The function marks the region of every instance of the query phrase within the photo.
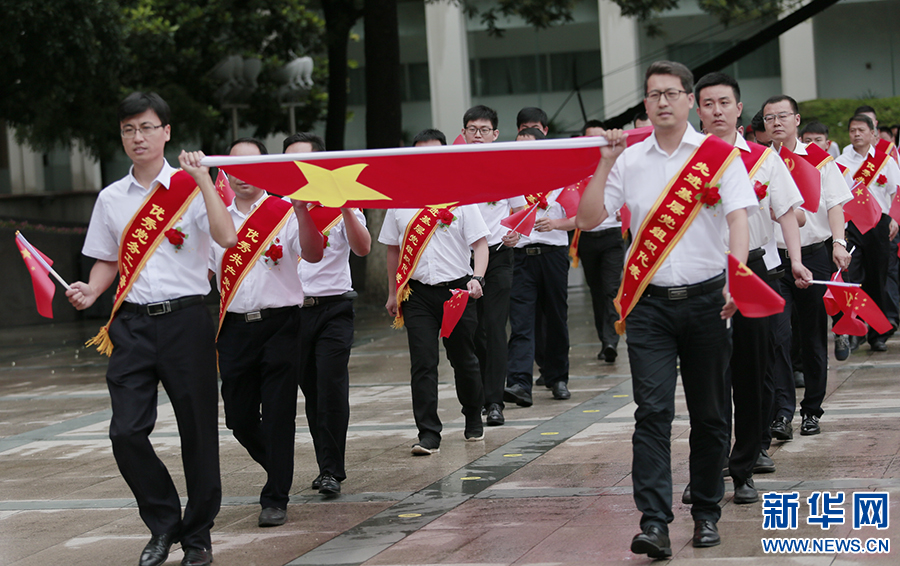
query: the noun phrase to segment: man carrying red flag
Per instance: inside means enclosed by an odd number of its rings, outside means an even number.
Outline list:
[[[483,298],[476,302],[478,321],[475,337],[475,349],[481,371],[484,394],[484,405],[487,426],[499,426],[505,423],[503,395],[507,372],[507,323],[509,318],[510,294],[513,282],[513,252],[508,231],[500,222],[512,211],[516,212],[523,209],[526,203],[523,196],[503,200],[477,204],[479,210],[491,233],[487,240],[489,251],[488,264],[484,275],[485,283]],[[497,112],[488,107],[480,105],[467,110],[463,117],[463,134],[466,144],[492,143],[499,136]]]
[[[111,354],[107,374],[112,410],[110,437],[118,468],[136,497],[141,517],[153,535],[140,556],[139,566],[156,566],[165,562],[171,545],[179,540],[184,550],[183,566],[208,566],[212,560],[210,530],[219,509],[221,497],[218,444],[218,399],[214,327],[202,299],[211,291],[208,276],[210,239],[228,249],[237,243],[233,222],[205,167],[201,166],[202,152],[182,153],[178,158],[185,172],[178,172],[165,161],[164,150],[171,133],[168,104],[155,93],[134,92],[117,109],[123,148],[133,164],[129,174],[98,193],[82,253],[96,259],[88,283],[74,282],[66,295],[78,310],[88,309],[111,283],[119,281],[111,320],[91,342]],[[166,467],[156,455],[148,437],[156,422],[157,391],[160,381],[169,395],[178,425],[188,498],[183,517],[179,495]]]
[[[299,364],[296,352],[301,320],[299,304],[304,300],[304,290],[295,268],[300,255],[308,261],[319,261],[322,256],[321,236],[316,229],[304,203],[291,203],[231,176],[229,181],[234,197],[228,209],[238,235],[238,243],[229,249],[213,244],[210,257],[210,269],[216,276],[220,294],[219,331],[217,341],[218,359],[227,427],[252,458],[264,468],[267,478],[260,495],[261,512],[257,521],[260,528],[284,524],[293,477],[296,405]],[[268,153],[264,144],[254,138],[241,138],[232,143],[229,155],[263,155]]]
[[[793,439],[792,419],[796,408],[796,393],[790,356],[791,334],[791,312],[795,307],[803,324],[798,328],[800,337],[806,386],[801,404],[801,435],[818,434],[827,377],[828,320],[823,301],[825,287],[821,285],[799,288],[790,272],[791,262],[795,259],[787,248],[783,233],[778,232],[778,246],[785,272],[778,289],[786,302],[784,312],[774,316],[775,343],[784,346],[776,355],[772,369],[775,384],[774,419],[770,427],[772,438],[785,441]],[[802,264],[812,272],[814,279],[827,280],[833,271],[832,262],[841,270],[849,266],[850,258],[844,238],[844,219],[842,205],[852,198],[839,170],[828,155],[815,144],[804,145],[798,140],[799,112],[795,99],[785,95],[776,95],[767,100],[763,106],[764,121],[767,132],[774,141],[775,149],[785,147],[801,158],[812,155],[822,156],[814,159],[821,167],[821,185],[818,210],[814,213],[807,212],[807,222],[800,230]],[[831,251],[826,246],[830,237],[833,241]]]
[[[654,128],[653,135],[625,150],[625,137],[619,129],[606,132],[609,145],[601,149],[601,160],[580,202],[577,220],[580,229],[592,229],[627,203],[638,228],[626,260],[623,281],[616,301],[621,317],[616,330],[628,333],[628,350],[636,408],[632,467],[635,502],[641,514],[641,532],[632,539],[631,552],[664,559],[672,555],[667,524],[672,521],[671,432],[679,361],[691,422],[690,467],[695,548],[721,544],[716,524],[722,513],[718,503],[725,493],[721,468],[728,446],[726,373],[731,351],[731,335],[725,320],[735,313],[735,304],[724,293],[726,260],[724,241],[727,225],[731,252],[741,261],[747,260],[748,242],[747,213],[759,207],[737,149],[717,137],[698,134],[687,121],[694,102],[692,73],[681,63],[657,61],[646,71],[644,103]]]
[[[370,251],[371,237],[367,229],[365,215],[358,209],[344,208],[338,209],[309,205],[316,227],[324,236],[324,257],[318,264],[301,259],[298,268],[305,295],[300,312],[300,365],[299,384],[304,396],[307,420],[314,446],[319,473],[310,486],[325,496],[340,494],[342,481],[346,479],[345,461],[346,443],[350,412],[349,403],[349,359],[353,341],[354,323],[353,299],[358,295],[353,289],[349,262],[350,252],[362,257]],[[314,134],[301,132],[287,137],[283,143],[284,153],[305,153],[325,151],[324,139]]]
[[[430,455],[440,451],[442,425],[438,413],[438,372],[439,356],[438,341],[442,323],[444,303],[452,297],[452,289],[467,289],[471,299],[450,337],[443,340],[454,374],[457,396],[465,416],[464,438],[468,441],[482,440],[484,436],[481,414],[484,401],[482,381],[474,346],[474,336],[477,320],[474,300],[481,297],[488,257],[486,238],[490,233],[476,205],[438,205],[421,209],[387,209],[378,241],[388,246],[387,257],[389,292],[386,308],[395,319],[395,327],[406,326],[410,352],[412,401],[415,420],[418,430],[418,442],[412,446],[412,455]],[[414,146],[447,145],[444,135],[436,130],[427,130],[416,135]],[[471,252],[474,248],[474,270],[470,263]]]
[[[877,133],[874,123],[868,115],[858,114],[850,119],[848,127],[851,144],[836,161],[845,167],[848,184],[862,184],[877,203],[880,216],[875,227],[863,233],[855,221],[850,221],[847,228],[847,239],[850,245],[857,248],[850,263],[848,277],[850,281],[862,283],[862,288],[883,312],[887,306],[886,287],[891,251],[890,241],[897,235],[898,223],[889,216],[892,201],[900,181],[900,169],[890,156],[875,148]],[[867,336],[867,340],[872,350],[878,352],[886,351],[887,334],[880,334],[870,327]],[[853,347],[849,343],[850,339],[845,335],[839,339],[848,341],[848,350],[854,350],[858,339],[853,337]]]
[[[707,132],[738,148],[759,202],[759,212],[749,216],[749,249],[747,267],[765,282],[770,280],[768,272],[775,269],[781,276],[781,262],[777,252],[773,217],[781,227],[791,253],[790,276],[801,287],[807,287],[813,275],[801,263],[799,225],[793,209],[804,201],[783,161],[770,149],[743,139],[736,130],[743,107],[740,98],[740,89],[736,80],[722,73],[711,73],[701,78],[695,87],[698,104],[697,112]],[[734,409],[734,442],[728,462],[729,471],[734,483],[734,502],[740,504],[756,502],[759,497],[752,478],[755,468],[770,470],[774,465],[763,446],[763,430],[768,428],[771,399],[774,387],[767,380],[769,362],[772,358],[769,317],[750,317],[740,311],[733,316],[733,346],[728,375]]]

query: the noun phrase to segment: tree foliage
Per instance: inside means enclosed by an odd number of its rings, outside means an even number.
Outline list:
[[[861,97],[856,99],[817,99],[798,103],[802,120],[801,127],[811,120],[817,120],[829,127],[829,138],[843,147],[850,143],[848,131],[849,121],[855,109],[863,105],[868,105],[874,108],[880,125],[890,125],[900,123],[900,97],[880,98]]]

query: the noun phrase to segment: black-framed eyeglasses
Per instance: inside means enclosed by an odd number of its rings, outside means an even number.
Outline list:
[[[158,128],[164,127],[164,125],[155,125],[145,124],[137,128],[131,126],[127,126],[121,130],[121,136],[126,139],[133,138],[138,131],[145,137],[153,135]]]
[[[679,99],[682,94],[687,94],[687,91],[675,89],[668,89],[664,91],[656,91],[656,90],[648,92],[646,96],[647,101],[654,103],[658,103],[661,96],[665,97],[668,102],[673,102]]]
[[[772,123],[777,120],[782,123],[784,123],[790,117],[795,115],[795,113],[790,113],[784,112],[777,114],[772,114],[764,115],[763,119],[765,123]]]
[[[471,135],[475,135],[476,133],[480,133],[484,136],[487,136],[492,133],[494,129],[490,127],[483,127],[479,128],[474,126],[470,126],[465,128],[466,132]]]

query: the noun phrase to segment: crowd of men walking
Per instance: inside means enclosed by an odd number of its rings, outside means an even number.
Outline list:
[[[770,97],[745,131],[739,83],[721,72],[704,76],[696,83],[687,67],[662,60],[647,68],[644,101],[652,133],[634,144],[627,133],[588,121],[581,135],[607,138],[574,216],[557,200],[564,188],[480,204],[388,210],[377,241],[387,246],[388,311],[408,337],[413,415],[419,435],[411,454],[424,457],[440,452],[442,425],[438,413],[438,368],[444,304],[461,290],[469,293],[458,324],[443,341],[451,365],[468,443],[484,439],[484,426],[503,426],[506,402],[529,408],[535,401],[534,385],[546,387],[554,400],[569,400],[567,298],[570,254],[581,261],[592,301],[601,361],[616,363],[620,336],[625,335],[636,403],[633,463],[634,500],[643,517],[630,550],[659,559],[672,555],[667,524],[673,520],[670,439],[676,381],[681,376],[690,415],[690,482],[683,496],[695,520],[694,547],[717,546],[724,465],[734,481],[734,503],[757,502],[753,474],[776,471],[767,451],[773,441],[792,440],[798,375],[804,379],[800,435],[819,434],[826,383],[829,327],[820,281],[844,270],[844,281],[858,282],[897,328],[897,223],[888,216],[900,178],[890,142],[880,142],[873,109],[862,106],[849,121],[851,144],[835,158],[823,124],[802,122],[796,102],[786,94]],[[113,411],[110,429],[114,455],[152,536],[138,560],[141,566],[161,565],[176,541],[185,548],[184,566],[212,563],[210,531],[221,500],[216,421],[218,367],[228,429],[268,475],[260,496],[259,527],[283,525],[292,482],[297,389],[301,388],[320,473],[310,485],[328,497],[341,493],[349,416],[349,362],[354,313],[348,254],[367,255],[372,243],[362,211],[282,199],[231,176],[232,203],[221,199],[199,152],[181,152],[178,172],[162,156],[170,135],[169,106],[156,94],[135,92],[121,103],[118,116],[123,146],[133,165],[128,175],[100,192],[82,251],[97,260],[87,282],[75,282],[66,294],[77,309],[87,308],[115,281],[113,316],[94,341],[111,356],[107,376]],[[725,283],[728,251],[786,299],[784,313],[753,319],[738,312]],[[171,399],[181,436],[188,500],[183,512],[172,478],[150,444],[160,381]],[[497,112],[477,105],[462,116],[461,142],[492,143],[500,136]],[[876,227],[864,232],[844,219],[843,208],[861,182],[883,210]],[[806,202],[780,153],[781,148],[816,165],[820,174],[818,202]],[[517,142],[543,139],[549,132],[548,116],[539,108],[524,108],[516,118]],[[320,137],[302,132],[283,140],[285,154],[326,151]],[[533,231],[509,229],[500,222],[530,205],[536,212]],[[244,137],[231,143],[231,156],[267,154],[260,141]],[[214,275],[221,298],[217,327],[202,304]],[[416,135],[414,146],[447,145],[444,133],[429,128]],[[836,359],[844,360],[861,341],[841,334],[834,339]],[[889,334],[869,330],[866,339],[873,351],[884,351]],[[696,105],[703,134],[687,122]]]

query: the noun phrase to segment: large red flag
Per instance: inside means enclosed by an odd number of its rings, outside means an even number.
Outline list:
[[[818,210],[821,192],[821,174],[816,168],[804,159],[795,154],[782,145],[778,155],[783,159],[791,174],[800,192],[804,199],[803,208],[814,213]]]
[[[513,231],[525,236],[529,236],[533,230],[537,214],[538,207],[538,203],[535,203],[501,220],[501,225]]]
[[[55,293],[55,284],[49,277],[49,272],[31,253],[23,242],[23,237],[17,233],[16,236],[16,244],[21,254],[32,280],[37,309],[40,315],[49,318],[53,318],[52,307],[52,300]],[[44,260],[48,265],[52,265],[52,260],[35,248],[31,246]]]
[[[215,184],[216,191],[222,199],[226,206],[228,206],[233,202],[234,196],[233,190],[230,186],[230,183],[224,171],[220,167]]]
[[[827,285],[832,293],[837,304],[845,316],[855,315],[868,323],[870,327],[880,334],[884,334],[892,329],[892,326],[878,306],[874,302],[860,287],[846,287]]]
[[[728,259],[729,269],[729,291],[735,303],[743,316],[750,318],[760,318],[784,312],[785,300],[746,266],[729,253]]]
[[[541,193],[576,183],[594,173],[600,156],[599,147],[607,143],[603,137],[581,137],[520,143],[512,142],[325,152],[287,155],[237,156],[205,157],[203,165],[218,167],[250,184],[273,193],[330,207],[393,208],[418,208],[446,203],[467,204],[495,201],[528,193]],[[477,182],[473,182],[473,171],[477,171]]]
[[[882,212],[881,208],[872,196],[870,192],[862,182],[857,181],[850,191],[854,198],[843,205],[845,220],[852,221],[862,234],[864,234],[876,226],[880,220]]]
[[[467,305],[469,295],[469,291],[466,290],[452,289],[453,296],[448,300],[444,302],[440,337],[444,338],[448,338],[459,321]]]

